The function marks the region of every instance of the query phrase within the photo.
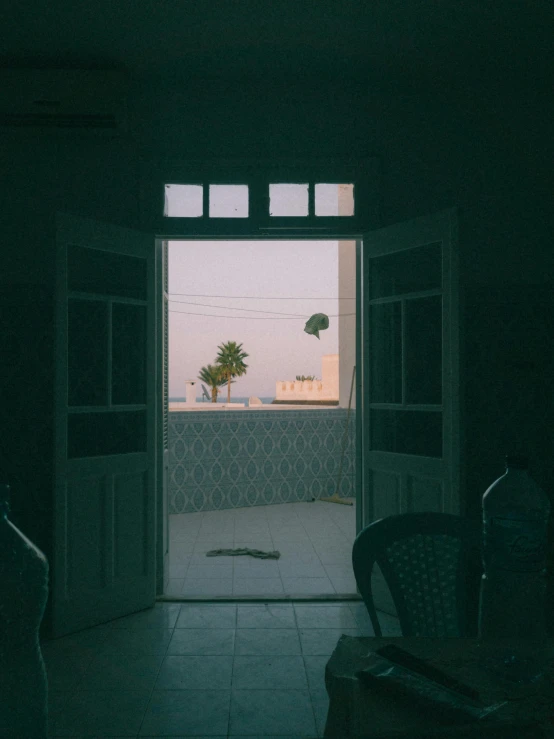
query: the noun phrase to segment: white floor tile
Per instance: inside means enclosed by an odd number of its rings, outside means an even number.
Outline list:
[[[170,542],[169,547],[169,560],[171,565],[179,565],[188,564],[190,557],[194,550],[194,542]]]
[[[305,594],[336,594],[336,588],[354,592],[345,578],[351,574],[351,555],[355,525],[355,509],[325,504],[304,502],[240,508],[170,516],[170,568],[171,581],[169,594],[194,595],[242,595],[303,594],[295,589],[303,585],[307,586]],[[232,549],[246,548],[280,552],[281,556],[278,560],[265,560],[242,556],[205,557],[208,551],[216,549]],[[214,582],[228,580],[230,567],[237,583],[235,590],[225,581],[220,592],[216,592]],[[350,525],[352,537],[345,536],[344,530]],[[267,579],[268,583],[262,587],[261,579]]]
[[[164,655],[146,655],[129,653],[125,655],[125,659],[119,654],[98,654],[89,665],[79,686],[79,690],[151,690],[154,686]]]
[[[168,596],[177,595],[181,595],[184,582],[184,578],[171,579],[170,577],[168,584],[165,587],[164,594]]]
[[[233,656],[185,656],[169,655],[164,658],[155,683],[155,688],[161,690],[173,690],[192,689],[197,690],[230,689],[233,667]]]
[[[150,690],[103,690],[77,692],[73,694],[60,713],[54,718],[52,730],[53,736],[70,736],[79,735],[85,727],[88,736],[136,736],[139,730],[149,702]]]
[[[329,579],[325,577],[305,578],[290,578],[282,576],[284,590],[287,594],[298,595],[310,594],[315,595],[334,594],[335,591]]]
[[[357,593],[357,588],[356,581],[354,577],[345,577],[337,576],[335,577],[331,577],[329,578],[337,594],[344,595],[354,594]]]
[[[246,548],[259,550],[267,552],[269,551],[273,551],[277,548],[271,538],[264,539],[258,538],[259,539],[253,538],[248,539],[236,538],[231,548]]]
[[[154,690],[140,732],[140,736],[194,736],[198,737],[218,734],[225,737],[228,727],[230,699],[230,690]]]
[[[306,690],[233,690],[231,702],[230,734],[241,735],[263,734],[307,736],[314,736],[316,731],[310,695]]]
[[[360,633],[358,629],[339,628],[340,629],[328,628],[319,629],[316,628],[312,629],[299,629],[299,633],[302,649],[302,654],[310,656],[330,656],[333,652],[341,636],[344,634],[352,636],[356,636]]]
[[[294,607],[299,628],[319,628],[358,628],[358,623],[350,608],[346,605],[336,604],[330,605],[306,606],[296,603]]]
[[[312,656],[304,655],[305,668],[310,691],[322,690],[326,691],[325,678],[325,668],[329,658],[326,656]]]
[[[257,629],[237,629],[236,633],[235,650],[235,655],[275,655],[279,656],[296,655],[301,655],[299,636],[297,629],[268,629],[261,628]]]
[[[280,629],[285,628],[296,628],[296,619],[294,610],[292,604],[283,604],[245,605],[239,604],[237,610],[237,628],[276,628]]]
[[[169,579],[184,579],[186,575],[188,568],[190,560],[189,558],[189,562],[184,562],[180,564],[176,565],[170,563],[169,568]]]
[[[223,628],[199,628],[197,629],[175,629],[167,650],[167,655],[177,655],[200,656],[206,655],[219,656],[234,655],[235,629]]]
[[[194,545],[193,554],[205,554],[209,551],[220,549],[225,549],[234,548],[233,540],[231,539],[217,538],[219,539],[209,539],[197,540]],[[171,557],[171,546],[170,548],[170,559]]]
[[[190,555],[190,565],[199,566],[203,566],[207,565],[212,566],[220,566],[227,567],[229,566],[230,558],[224,556],[208,557],[205,552],[197,552]]]
[[[181,592],[182,596],[191,595],[222,596],[233,594],[233,582],[232,577],[224,579],[195,579],[186,577]]]
[[[207,564],[195,565],[190,565],[186,574],[187,580],[194,579],[222,579],[231,578],[233,573],[233,567],[231,562],[225,566],[211,564],[210,560],[215,558],[206,557]]]
[[[238,690],[245,689],[249,690],[302,689],[307,689],[308,686],[303,658],[299,656],[235,656],[233,666],[233,689]]]
[[[116,629],[106,629],[106,638],[98,650],[98,654],[117,654],[122,656],[127,654],[146,655],[164,655],[174,632],[170,628],[152,627],[150,628]]]
[[[154,607],[143,610],[125,617],[120,618],[110,621],[105,625],[110,628],[127,629],[140,628],[138,629],[151,628],[174,628],[178,619],[181,608],[181,604],[171,603],[156,603]]]
[[[234,564],[234,577],[247,578],[261,578],[265,577],[272,578],[280,578],[280,571],[278,561],[269,559],[262,559],[256,560],[251,557],[236,557]]]
[[[185,542],[190,541],[194,542],[198,534],[198,528],[192,529],[185,529],[173,531],[170,532],[170,541],[181,542],[181,541]]]
[[[325,578],[328,576],[326,570],[319,562],[307,564],[293,561],[282,562],[280,560],[278,565],[281,577],[286,578]]]
[[[179,617],[176,623],[176,628],[235,628],[237,619],[236,613],[237,609],[236,605],[221,604],[221,605],[183,603],[180,612]]]
[[[273,595],[278,595],[286,593],[280,578],[244,578],[234,577],[232,591],[233,595],[250,595],[254,596]]]

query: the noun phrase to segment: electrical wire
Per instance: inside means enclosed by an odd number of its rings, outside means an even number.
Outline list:
[[[169,292],[168,295],[174,295],[190,297],[226,298],[237,299],[273,300],[356,300],[355,296],[351,298],[337,297],[291,297],[245,296],[212,295],[202,294],[191,294],[185,293]]]
[[[279,320],[306,320],[310,317],[306,315],[302,316],[284,318],[262,317],[240,316],[232,316],[216,314],[208,314],[185,311],[181,311],[173,309],[168,309],[168,312],[173,313],[177,313],[187,315],[193,315],[209,317],[230,318],[250,320],[272,320],[270,321]],[[331,318],[338,317],[355,316],[355,313],[345,313],[341,314],[327,316]]]
[[[222,305],[212,305],[187,301],[175,300],[169,299],[170,303],[184,304],[196,306],[219,308],[228,310],[239,311],[244,311],[262,313],[270,313],[276,315],[280,315],[294,317],[304,317],[304,314],[297,314],[277,312],[267,310],[251,309],[241,308]]]

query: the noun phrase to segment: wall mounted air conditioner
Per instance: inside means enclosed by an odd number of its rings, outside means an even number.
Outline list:
[[[121,134],[126,128],[126,94],[124,72],[110,70],[43,69],[0,69],[0,126],[13,128],[86,129]]]

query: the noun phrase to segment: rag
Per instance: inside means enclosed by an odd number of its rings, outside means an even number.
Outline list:
[[[319,340],[319,331],[329,328],[329,319],[327,315],[322,313],[316,313],[309,318],[305,325],[304,331],[309,334],[314,334]]]
[[[226,556],[249,555],[257,558],[266,559],[280,559],[280,551],[274,551],[266,552],[259,550],[247,548],[240,548],[238,549],[218,549],[207,552],[206,556]]]

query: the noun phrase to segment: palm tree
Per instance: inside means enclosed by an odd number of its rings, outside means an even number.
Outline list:
[[[198,379],[203,382],[209,387],[211,388],[212,402],[216,404],[219,390],[217,389],[227,383],[227,377],[222,374],[220,366],[209,364],[206,366],[202,367],[199,373]]]
[[[227,402],[230,402],[231,382],[231,378],[241,376],[245,374],[248,366],[242,361],[250,355],[242,351],[242,343],[238,344],[232,340],[219,346],[219,353],[216,358],[216,362],[221,368],[222,375],[226,378],[228,385]]]

